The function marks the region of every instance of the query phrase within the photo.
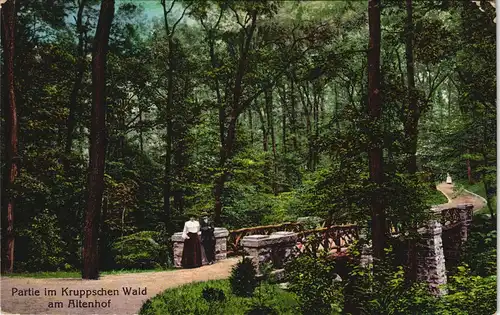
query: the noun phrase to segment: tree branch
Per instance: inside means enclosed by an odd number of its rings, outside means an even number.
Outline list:
[[[192,4],[192,2],[188,4],[184,9],[180,17],[174,24],[172,27],[171,35],[169,36],[173,36],[176,27],[183,18],[187,10]]]

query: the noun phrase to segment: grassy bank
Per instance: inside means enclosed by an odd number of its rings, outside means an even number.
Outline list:
[[[168,290],[145,302],[139,313],[141,315],[194,314],[231,314],[235,315],[252,314],[264,314],[262,313],[251,313],[258,305],[270,307],[275,310],[276,314],[297,314],[297,303],[296,296],[292,293],[285,291],[274,285],[268,284],[264,284],[255,291],[253,297],[246,298],[236,296],[231,293],[230,285],[228,280],[211,281],[191,284]],[[208,287],[219,289],[224,292],[225,299],[221,302],[209,302],[203,298],[203,289]]]
[[[432,206],[437,205],[444,204],[448,202],[448,200],[444,194],[440,191],[436,189],[432,190],[433,189],[429,189],[428,193],[426,197],[426,202],[428,206]]]
[[[486,191],[482,182],[477,182],[472,184],[467,181],[457,181],[455,184],[457,188],[456,187],[456,191],[464,190],[465,189],[482,197],[486,199],[487,198],[486,193]],[[489,210],[487,205],[481,209],[475,212],[477,214],[489,214]],[[493,196],[492,201],[492,208],[496,210],[496,196]]]

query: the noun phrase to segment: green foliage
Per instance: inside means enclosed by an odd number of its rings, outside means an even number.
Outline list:
[[[222,302],[226,299],[225,296],[224,291],[221,289],[209,287],[207,287],[203,289],[202,293],[202,297],[208,302]]]
[[[122,268],[136,268],[145,269],[163,267],[167,267],[171,265],[170,258],[164,255],[168,251],[167,246],[164,246],[160,240],[160,233],[152,231],[143,231],[119,238],[113,245],[112,249],[116,260],[116,264]]]
[[[232,270],[231,275],[229,279],[231,286],[232,291],[234,295],[242,297],[251,297],[253,294],[258,284],[256,277],[256,272],[254,264],[250,258],[245,257],[235,265]]]
[[[228,280],[214,280],[201,283],[196,283],[168,290],[150,299],[144,303],[139,312],[140,315],[188,314],[224,314],[245,315],[255,309],[256,305],[260,305],[258,297],[239,297],[231,293],[231,286]],[[297,298],[293,293],[288,292],[269,284],[263,284],[258,290],[262,300],[266,301],[263,309],[267,310],[274,309],[276,314],[292,315],[296,314]],[[202,295],[203,290],[208,287],[217,290],[222,290],[226,298],[223,303],[211,303],[206,301]]]
[[[497,237],[496,224],[493,224],[491,220],[483,215],[474,215],[471,230],[463,251],[463,260],[470,268],[472,274],[485,277],[488,276],[495,275],[497,271],[496,261],[497,251]]]
[[[275,308],[268,306],[255,306],[247,312],[246,315],[276,315],[280,314],[278,312]]]
[[[286,278],[289,283],[289,290],[294,293],[299,297],[300,309],[302,313],[321,314],[340,314],[342,309],[343,297],[341,285],[337,279],[338,276],[335,271],[335,263],[324,254],[317,257],[310,255],[302,255],[297,258],[285,266]]]
[[[66,243],[62,240],[60,232],[59,223],[56,216],[51,214],[45,209],[34,217],[30,226],[26,229],[21,231],[19,236],[26,242],[29,255],[25,256],[25,261],[19,266],[18,270],[35,271],[41,270],[52,271],[59,270],[64,268],[63,264],[65,260],[65,253]]]
[[[427,205],[432,206],[437,205],[444,204],[448,202],[448,200],[444,194],[438,190],[436,189],[430,189],[427,191],[429,191],[427,195],[426,200]]]
[[[492,313],[496,308],[496,275],[483,277],[479,276],[471,275],[471,271],[466,264],[465,266],[458,266],[458,273],[451,278],[447,286],[448,290],[448,294],[443,297],[442,306],[436,309],[442,311],[440,314],[488,314]]]
[[[365,267],[355,263],[351,268],[344,290],[346,303],[343,310],[348,314],[432,314],[435,301],[434,297],[429,293],[426,284],[414,283],[410,283],[405,277],[405,272],[403,268],[399,263],[393,250],[390,248],[385,250],[386,259],[378,264],[375,271],[372,265]],[[359,260],[360,249],[361,243],[358,243],[352,252]]]
[[[217,313],[218,309],[219,311],[223,302],[224,303],[226,299],[225,293],[222,289],[210,287],[205,287],[202,292],[202,297],[205,301],[209,303],[209,310],[208,312],[212,314]]]
[[[63,268],[67,270],[65,271],[41,272],[31,272],[13,273],[8,275],[8,277],[17,278],[32,278],[36,279],[57,278],[72,278],[76,279],[81,278],[81,271],[74,271],[71,265],[65,264]],[[113,275],[126,274],[143,273],[152,272],[165,271],[165,268],[160,268],[156,269],[146,269],[148,270],[140,269],[127,269],[104,271],[99,274],[101,275]],[[173,268],[169,270],[174,270]]]

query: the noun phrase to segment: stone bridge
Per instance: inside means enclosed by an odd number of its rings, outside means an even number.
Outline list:
[[[306,229],[303,223],[298,222],[246,228],[230,231],[223,228],[215,228],[216,244],[216,259],[221,260],[232,255],[240,255],[244,253],[254,261],[258,272],[264,264],[272,264],[275,269],[280,269],[290,259],[306,252],[314,255],[320,251],[326,250],[330,255],[336,258],[348,255],[348,248],[361,238],[360,226],[355,224],[337,225],[314,229]],[[420,237],[415,245],[417,262],[417,279],[428,283],[432,291],[436,294],[443,294],[439,286],[446,283],[446,271],[451,270],[459,263],[460,253],[468,234],[472,218],[473,204],[462,204],[454,207],[438,206],[431,209],[436,213],[436,217],[418,230]],[[172,236],[175,267],[180,267],[183,247],[182,233],[178,232]],[[408,246],[401,231],[401,224],[388,224],[391,243],[398,243]],[[371,261],[370,248],[364,248],[361,258],[361,263],[366,265]]]

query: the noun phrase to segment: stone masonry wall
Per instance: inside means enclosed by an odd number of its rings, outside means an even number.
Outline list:
[[[260,274],[260,270],[263,265],[267,263],[271,263],[275,269],[281,268],[293,257],[296,246],[297,238],[297,234],[293,232],[277,232],[270,235],[252,235],[243,237],[241,244],[247,255],[252,259],[257,270],[257,273]]]
[[[419,230],[422,239],[417,244],[417,280],[420,281],[427,282],[431,291],[438,296],[447,293],[441,286],[447,283],[446,273],[445,258],[443,250],[443,245],[441,236],[442,232],[442,228],[440,223],[432,219],[428,224],[428,226]]]
[[[459,210],[460,222],[452,227],[450,228],[443,227],[442,237],[444,254],[446,258],[446,268],[448,272],[454,272],[460,261],[460,257],[467,240],[472,218],[471,214],[472,210],[472,205],[468,204],[465,204],[456,206]]]

